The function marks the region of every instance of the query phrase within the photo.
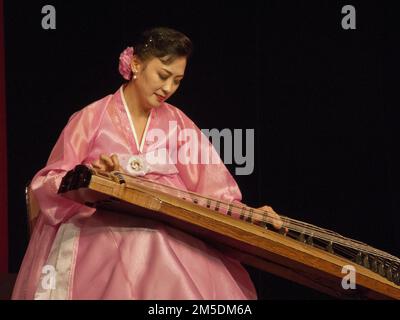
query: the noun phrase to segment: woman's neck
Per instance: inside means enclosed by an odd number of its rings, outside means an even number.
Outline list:
[[[128,84],[123,87],[123,92],[125,100],[127,104],[127,106],[132,116],[136,118],[146,117],[146,119],[149,115],[151,110],[142,106],[141,105],[137,96],[136,91],[137,93],[137,88],[135,88],[131,80]]]

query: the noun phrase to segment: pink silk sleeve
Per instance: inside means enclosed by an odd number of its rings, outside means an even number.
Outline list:
[[[236,182],[222,161],[214,147],[210,141],[188,117],[180,110],[179,115],[180,131],[187,129],[190,131],[195,132],[197,141],[194,142],[194,147],[198,147],[198,164],[194,163],[182,164],[178,157],[177,166],[181,178],[185,184],[188,190],[204,195],[207,195],[222,201],[239,203],[242,198],[241,192]],[[213,162],[205,163],[202,160],[202,155],[209,155],[208,159],[218,159],[218,163]],[[178,143],[178,155],[186,152],[181,148],[186,148],[183,143]]]
[[[84,161],[90,149],[91,142],[97,129],[94,124],[98,124],[100,120],[99,112],[89,106],[72,115],[57,141],[51,153],[46,166],[36,174],[32,180],[31,185],[32,190],[39,204],[40,210],[45,222],[51,225],[56,225],[65,221],[75,214],[82,210],[91,215],[95,210],[68,199],[64,198],[57,193],[62,177],[70,170]]]

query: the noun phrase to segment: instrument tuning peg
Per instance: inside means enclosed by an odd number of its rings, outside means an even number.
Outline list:
[[[311,234],[307,239],[306,243],[309,245],[313,246],[314,242],[313,244],[313,237]]]
[[[360,251],[356,256],[355,261],[357,264],[362,265],[362,254]]]
[[[326,249],[327,251],[333,254],[334,252],[333,247],[333,243],[334,242],[330,241],[327,246]]]
[[[298,241],[302,242],[303,244],[305,241],[305,236],[303,232],[298,236]]]
[[[393,281],[395,284],[400,286],[400,272],[396,272],[393,276]]]
[[[383,263],[379,263],[378,269],[378,273],[382,276],[385,276],[385,268]]]
[[[389,266],[386,271],[386,277],[389,281],[393,281],[393,270],[391,266]]]
[[[369,256],[367,255],[365,255],[363,259],[363,266],[369,269],[370,269],[371,265],[370,267]]]
[[[371,270],[374,272],[378,272],[378,267],[377,260],[374,258],[373,258],[371,266]]]

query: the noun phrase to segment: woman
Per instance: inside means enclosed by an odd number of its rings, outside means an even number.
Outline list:
[[[167,154],[169,159],[183,150],[186,141],[172,141],[176,137],[189,130],[196,133],[195,144],[201,150],[217,155],[211,144],[205,140],[197,127],[181,110],[165,102],[177,89],[184,76],[187,60],[190,55],[192,46],[190,40],[180,32],[166,28],[156,28],[144,32],[134,48],[128,48],[120,55],[120,72],[129,83],[123,85],[113,94],[91,104],[72,115],[52,151],[46,166],[36,174],[31,183],[32,190],[40,205],[40,214],[23,261],[13,293],[15,299],[257,299],[256,291],[247,272],[239,262],[229,258],[203,242],[183,232],[166,226],[159,222],[93,209],[61,197],[56,192],[65,173],[81,163],[107,171],[132,169],[132,154],[147,169],[142,172],[145,178],[226,201],[241,201],[241,194],[236,182],[222,163],[193,163],[178,157],[178,161],[169,161],[159,165],[151,164],[146,155],[156,151],[160,154]],[[157,132],[166,133],[164,138],[156,137]],[[269,206],[271,215],[277,216]]]

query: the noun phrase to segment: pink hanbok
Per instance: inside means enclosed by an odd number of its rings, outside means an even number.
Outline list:
[[[169,143],[171,136],[158,140],[148,134],[154,128],[175,136],[184,129],[194,129],[199,137],[203,134],[181,110],[165,102],[160,107],[152,109],[141,142],[137,141],[134,125],[128,111],[122,85],[115,93],[91,104],[72,115],[52,151],[46,166],[35,175],[31,185],[40,207],[40,214],[21,267],[13,293],[12,299],[257,299],[256,290],[245,268],[237,261],[228,257],[204,242],[186,233],[153,220],[94,209],[67,199],[57,194],[62,177],[78,164],[89,164],[98,159],[101,154],[140,155],[163,148],[175,154],[183,146],[179,143]],[[241,201],[241,193],[235,181],[223,163],[213,164],[197,164],[177,162],[171,172],[170,168],[146,173],[144,178],[226,201]],[[175,132],[170,132],[170,122],[177,123]],[[206,148],[217,153],[208,141]],[[200,142],[199,146],[204,149],[204,143]]]

